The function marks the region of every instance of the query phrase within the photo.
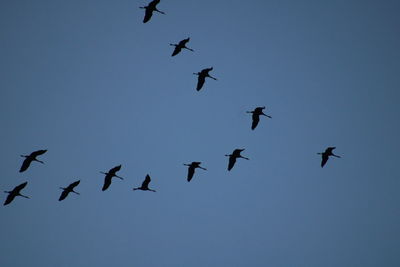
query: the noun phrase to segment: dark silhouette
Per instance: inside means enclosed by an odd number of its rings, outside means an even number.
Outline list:
[[[188,170],[187,181],[190,182],[193,177],[194,173],[196,168],[201,168],[199,169],[207,170],[207,169],[200,166],[201,162],[193,162],[190,164],[184,164],[184,165],[189,167]]]
[[[246,149],[235,149],[230,155],[226,155],[224,156],[229,156],[228,172],[229,171],[233,168],[234,164],[235,165],[237,157],[238,158],[242,158],[248,160],[250,159],[245,157],[244,157],[240,155],[241,152],[245,150]]]
[[[79,185],[80,181],[81,180],[76,181],[72,183],[67,187],[65,188],[61,187],[59,188],[63,190],[63,191],[60,196],[59,199],[59,201],[61,201],[65,199],[71,191],[72,192],[76,194],[81,195],[78,192],[74,191],[74,188]]]
[[[147,174],[144,181],[143,182],[141,186],[142,187],[134,188],[133,189],[134,191],[137,190],[149,191],[156,192],[155,190],[149,188],[148,186],[151,181],[151,179],[149,175]]]
[[[119,165],[109,170],[108,173],[103,172],[99,172],[106,175],[104,180],[104,184],[102,190],[103,191],[104,191],[109,188],[110,184],[111,186],[111,181],[113,177],[116,177],[122,180],[123,180],[123,178],[117,175],[116,176],[116,172],[120,170],[121,169],[121,165]]]
[[[13,201],[16,196],[19,196],[30,199],[28,198],[30,197],[21,194],[20,192],[27,184],[27,182],[25,182],[17,186],[11,191],[5,191],[3,192],[10,194],[7,197],[6,202],[5,200],[4,205],[8,205],[9,204]]]
[[[325,167],[324,166],[327,162],[329,158],[329,156],[335,156],[333,157],[341,158],[340,156],[333,154],[333,150],[337,147],[328,147],[325,151],[325,152],[320,153],[316,153],[322,155],[321,167]]]
[[[152,0],[148,5],[144,7],[140,7],[140,8],[145,9],[145,16],[143,20],[143,24],[144,23],[148,22],[151,18],[153,14],[153,11],[160,12],[158,13],[164,14],[166,14],[165,13],[159,10],[158,10],[156,6],[159,4],[160,0]]]
[[[254,130],[257,126],[259,122],[260,118],[260,115],[267,116],[265,117],[271,118],[273,118],[272,117],[268,115],[263,113],[263,111],[265,108],[265,106],[261,107],[258,107],[256,108],[252,111],[248,111],[245,113],[252,113],[252,124],[251,129]]]
[[[25,157],[25,160],[24,160],[22,165],[19,171],[19,172],[23,172],[28,169],[32,161],[36,161],[41,163],[44,164],[44,162],[36,159],[37,155],[38,156],[43,154],[48,151],[46,150],[38,150],[33,152],[29,155],[21,155],[21,157]]]
[[[203,69],[202,71],[197,73],[193,73],[194,75],[198,75],[198,81],[196,89],[198,91],[200,91],[203,86],[205,82],[205,78],[207,77],[211,78],[215,80],[217,80],[217,79],[209,75],[209,72],[213,70],[213,67],[211,67],[209,68]]]
[[[190,48],[186,47],[186,45],[190,40],[190,38],[186,38],[188,39],[181,40],[178,44],[170,44],[171,46],[175,46],[175,48],[171,56],[173,57],[174,56],[180,53],[182,49],[186,49],[191,51],[194,52],[194,50]]]

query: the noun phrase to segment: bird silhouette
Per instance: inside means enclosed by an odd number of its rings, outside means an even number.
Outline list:
[[[245,113],[252,113],[252,124],[251,129],[254,130],[257,126],[259,122],[260,118],[260,115],[267,116],[265,117],[271,118],[273,118],[272,117],[268,115],[263,113],[263,111],[265,108],[265,106],[261,107],[258,107],[256,108],[252,111],[248,111]]]
[[[193,73],[194,75],[198,75],[198,81],[196,89],[198,91],[200,91],[203,86],[205,82],[205,78],[208,77],[212,79],[217,80],[217,79],[209,75],[209,72],[213,70],[213,67],[208,68],[202,70],[202,71],[197,73]]]
[[[121,165],[119,165],[111,169],[106,173],[104,172],[99,172],[106,175],[104,180],[104,184],[102,190],[103,191],[104,191],[109,188],[110,184],[111,186],[111,181],[113,177],[116,177],[122,180],[123,180],[123,178],[117,175],[116,176],[116,172],[120,170],[121,169]]]
[[[207,170],[207,169],[200,166],[201,162],[193,162],[189,164],[185,164],[183,165],[190,167],[188,168],[187,181],[190,182],[193,177],[194,173],[196,168],[201,168],[199,169]]]
[[[238,158],[242,158],[248,160],[250,159],[245,157],[244,157],[240,155],[241,152],[245,150],[246,149],[236,149],[231,153],[233,154],[226,155],[224,155],[229,157],[228,171],[230,171],[233,167],[235,165],[237,157]]]
[[[151,179],[149,175],[147,174],[144,181],[143,181],[141,186],[136,188],[133,188],[134,192],[136,190],[141,190],[146,191],[157,192],[154,190],[149,188],[148,186],[151,181]]]
[[[29,155],[22,155],[20,156],[25,158],[19,172],[23,172],[28,169],[32,161],[36,161],[41,163],[44,164],[44,162],[36,159],[37,155],[38,156],[43,154],[48,151],[46,150],[38,150],[33,152]]]
[[[188,39],[181,40],[178,44],[170,44],[170,46],[175,46],[175,48],[171,56],[173,57],[174,56],[180,53],[182,49],[186,49],[191,51],[194,52],[194,50],[190,48],[186,47],[186,45],[190,40],[190,38],[186,38]]]
[[[151,18],[153,14],[154,11],[158,12],[162,14],[166,14],[165,13],[159,10],[158,10],[156,6],[159,4],[160,0],[152,0],[147,6],[141,7],[139,8],[144,9],[145,9],[145,15],[143,20],[143,24],[144,23],[148,22]]]
[[[61,187],[59,188],[63,190],[63,191],[60,196],[59,199],[59,201],[61,201],[65,199],[71,191],[72,192],[76,194],[81,195],[78,192],[74,191],[74,188],[79,185],[80,181],[81,180],[76,181],[72,183],[67,187],[65,188]]]
[[[342,158],[339,156],[334,154],[333,151],[336,147],[328,147],[324,152],[318,153],[316,153],[322,155],[321,167],[325,167],[324,166],[327,162],[329,158],[329,156],[333,156],[338,158]]]
[[[27,182],[25,182],[17,186],[11,191],[5,191],[3,192],[8,193],[8,195],[4,203],[4,205],[8,205],[9,204],[13,201],[16,196],[19,196],[30,199],[28,198],[30,197],[21,194],[20,192],[27,184]]]

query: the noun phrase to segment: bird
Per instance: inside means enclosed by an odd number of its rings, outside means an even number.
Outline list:
[[[194,75],[198,75],[198,81],[196,89],[198,91],[200,91],[204,84],[205,80],[206,77],[213,78],[211,79],[217,80],[217,79],[209,75],[209,72],[213,70],[213,67],[208,68],[202,70],[202,71],[197,73],[193,73]]]
[[[200,166],[201,162],[193,162],[189,164],[185,164],[183,165],[190,167],[188,168],[187,181],[190,182],[193,177],[194,173],[196,168],[201,168],[199,169],[207,170],[207,169]]]
[[[27,182],[25,182],[17,186],[11,191],[5,191],[3,192],[10,194],[7,197],[5,203],[4,201],[4,205],[8,205],[9,204],[13,201],[16,196],[19,196],[30,199],[28,198],[30,197],[21,194],[20,192],[27,184]]]
[[[233,154],[226,155],[224,155],[229,157],[228,171],[230,171],[233,167],[235,165],[237,157],[238,158],[242,158],[248,160],[250,159],[245,157],[244,157],[240,155],[241,152],[245,150],[246,149],[236,149],[231,153]]]
[[[257,107],[252,111],[246,111],[246,113],[252,113],[252,124],[251,129],[254,130],[257,126],[259,122],[260,118],[260,115],[267,116],[265,117],[271,118],[273,118],[272,117],[268,115],[263,113],[263,111],[265,108],[265,106],[261,107]]]
[[[121,165],[119,165],[109,170],[108,173],[103,172],[99,172],[106,175],[104,180],[104,184],[102,190],[103,191],[104,191],[109,188],[110,184],[111,186],[111,181],[113,177],[116,177],[122,180],[123,180],[123,178],[117,175],[116,176],[116,172],[120,170],[121,169]]]
[[[29,155],[22,155],[20,156],[25,158],[19,172],[23,172],[27,170],[30,165],[32,161],[36,161],[41,163],[44,164],[44,162],[36,159],[36,157],[43,154],[47,152],[47,150],[38,150],[33,152]]]
[[[340,156],[333,154],[333,150],[337,147],[328,147],[324,152],[318,153],[316,153],[322,155],[321,168],[324,167],[324,166],[327,162],[329,158],[329,156],[333,156],[338,158],[342,158]]]
[[[160,12],[158,13],[165,14],[165,12],[158,10],[156,6],[159,4],[160,0],[152,0],[147,6],[141,7],[139,8],[144,9],[145,9],[145,15],[143,20],[143,24],[144,23],[148,22],[151,18],[153,14],[153,11]]]
[[[67,187],[65,188],[61,187],[59,188],[63,190],[63,191],[60,196],[59,199],[59,201],[61,201],[65,199],[68,195],[71,191],[72,192],[78,195],[80,195],[81,194],[75,191],[74,190],[75,187],[79,185],[80,181],[81,180],[76,181],[72,183]]]
[[[170,44],[170,46],[175,46],[175,48],[171,56],[173,57],[174,56],[180,53],[182,49],[186,49],[191,51],[194,52],[194,50],[190,48],[186,47],[186,45],[190,40],[189,36],[188,38],[185,39],[180,41],[178,44]]]
[[[141,190],[146,191],[157,192],[154,190],[149,188],[148,186],[151,181],[151,179],[148,173],[145,178],[145,179],[140,187],[134,188],[133,187],[134,192],[136,190]]]

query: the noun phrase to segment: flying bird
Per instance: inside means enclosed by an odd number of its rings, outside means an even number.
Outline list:
[[[123,180],[123,178],[117,175],[116,176],[116,171],[117,172],[121,169],[121,165],[119,165],[111,169],[106,173],[104,172],[99,172],[106,175],[104,180],[104,184],[102,190],[103,191],[104,191],[109,188],[110,184],[111,186],[111,181],[113,177],[116,177],[122,180]]]
[[[194,75],[198,75],[198,81],[196,89],[198,91],[200,91],[203,86],[205,82],[205,78],[208,77],[212,79],[217,80],[217,79],[209,75],[209,72],[213,70],[213,67],[208,68],[202,70],[202,71],[197,73],[193,73]]]
[[[189,164],[185,164],[183,165],[190,167],[188,168],[187,181],[190,182],[193,177],[194,173],[196,168],[201,168],[199,169],[207,170],[207,169],[200,166],[201,162],[193,162]]]
[[[224,155],[229,157],[228,171],[230,171],[233,167],[235,165],[237,157],[238,158],[242,158],[248,160],[250,159],[245,157],[244,157],[240,155],[241,152],[245,150],[246,149],[236,149],[229,155]]]
[[[333,151],[336,147],[328,147],[325,151],[325,152],[320,153],[316,153],[322,155],[321,167],[325,167],[324,166],[327,162],[329,158],[329,156],[333,156],[338,158],[342,158],[339,156],[334,154]]]
[[[74,191],[74,188],[79,185],[80,181],[81,180],[76,181],[72,183],[67,187],[65,188],[61,187],[59,188],[63,190],[63,191],[60,196],[59,199],[59,201],[61,201],[65,199],[71,191],[72,192],[76,194],[81,195],[78,192]]]
[[[258,107],[256,108],[252,111],[248,111],[245,113],[252,113],[252,124],[251,129],[254,130],[257,126],[259,122],[260,118],[260,115],[267,116],[265,117],[271,118],[273,118],[272,117],[268,115],[263,113],[263,111],[265,108],[265,106],[261,107]]]
[[[170,46],[175,46],[175,48],[171,56],[173,57],[174,56],[180,53],[182,49],[186,49],[191,51],[194,52],[194,50],[190,48],[186,47],[186,45],[190,40],[190,38],[186,38],[188,39],[181,40],[178,44],[170,44]]]
[[[41,163],[44,164],[44,162],[37,159],[35,158],[38,156],[43,154],[48,151],[46,150],[38,150],[33,152],[29,155],[22,155],[20,156],[25,158],[19,172],[23,172],[28,169],[32,161],[36,161]]]
[[[11,191],[5,191],[3,192],[10,194],[7,197],[5,203],[4,201],[4,205],[8,205],[9,204],[13,201],[16,196],[19,196],[30,199],[28,198],[30,197],[21,194],[20,192],[27,184],[27,182],[25,182],[17,186]]]
[[[158,10],[156,6],[159,4],[160,0],[152,0],[147,6],[141,7],[139,8],[144,9],[145,9],[145,16],[143,20],[143,24],[144,23],[148,22],[151,18],[153,14],[154,11],[158,12],[162,14],[166,14],[165,13],[159,10]]]
[[[151,179],[149,175],[147,174],[144,181],[143,182],[141,186],[142,187],[133,188],[134,192],[136,190],[141,190],[146,191],[157,192],[154,190],[149,188],[148,186],[151,181]]]

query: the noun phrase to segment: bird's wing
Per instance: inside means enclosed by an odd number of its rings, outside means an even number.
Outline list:
[[[111,181],[112,177],[108,175],[107,175],[104,180],[104,184],[102,190],[103,191],[104,191],[109,188],[110,184],[111,186]]]
[[[330,154],[332,154],[334,149],[337,147],[328,147],[325,151],[325,153]]]
[[[37,150],[39,151],[35,151],[30,154],[30,156],[35,157],[43,154],[47,152],[47,150]]]
[[[260,118],[259,120],[259,115],[257,115],[254,113],[253,112],[252,119],[252,124],[251,129],[254,130],[257,126],[259,122]]]
[[[109,170],[110,175],[111,174],[114,174],[120,170],[121,169],[121,165],[119,165]]]
[[[236,161],[236,157],[230,156],[229,158],[228,171],[230,171],[233,167],[234,166]]]
[[[180,54],[181,48],[180,46],[175,46],[175,48],[171,56],[174,56],[178,54],[179,52]]]
[[[78,184],[79,186],[80,180],[79,180],[77,181],[76,181],[70,184],[67,188],[69,190],[73,190],[73,188],[77,186]]]
[[[149,175],[146,175],[145,179],[142,184],[142,188],[147,188],[148,186],[151,181],[151,179]]]
[[[190,39],[191,38],[187,38],[185,39],[180,41],[179,44],[181,46],[185,46],[187,42],[188,43]]]
[[[63,200],[68,196],[69,192],[68,190],[63,190],[63,191],[60,196],[59,199],[59,201],[62,201]]]
[[[27,182],[25,182],[17,186],[13,189],[13,191],[18,192],[24,188],[25,188],[25,187],[27,184]]]
[[[9,193],[9,194],[6,199],[4,203],[4,205],[7,205],[13,201],[16,195],[12,193]]]
[[[153,10],[149,8],[146,8],[145,13],[144,20],[143,18],[143,23],[144,23],[148,22],[151,18],[153,13]]]
[[[32,163],[32,159],[31,157],[27,157],[23,162],[21,167],[19,171],[19,172],[23,172],[28,169],[28,166],[29,168],[31,161]]]
[[[190,182],[193,177],[195,170],[196,169],[192,166],[189,166],[188,170],[187,181]]]
[[[323,153],[322,156],[321,167],[325,167],[324,166],[327,162],[329,158],[329,156],[327,154]]]
[[[200,91],[203,86],[205,82],[205,76],[201,75],[199,75],[198,80],[198,81],[196,89],[198,91]]]
[[[155,8],[158,3],[159,5],[160,0],[155,0],[151,1],[148,5],[150,7]]]

